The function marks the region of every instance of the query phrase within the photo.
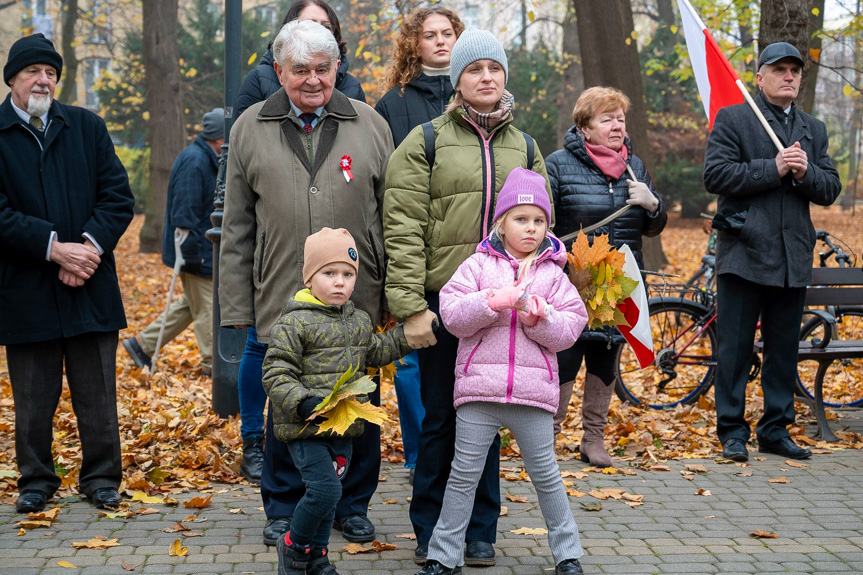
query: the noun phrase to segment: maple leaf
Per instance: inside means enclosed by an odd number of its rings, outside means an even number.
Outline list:
[[[53,523],[50,521],[34,520],[28,519],[16,521],[16,524],[24,528],[29,529],[33,529],[43,527],[50,527]]]
[[[757,530],[750,532],[750,536],[757,538],[777,538],[780,536],[774,532],[766,532],[762,530]]]
[[[141,491],[135,491],[129,501],[135,502],[139,502],[147,504],[152,504],[165,503],[164,498],[155,496],[150,496],[145,493]]]
[[[71,545],[77,549],[87,548],[88,549],[104,549],[120,545],[117,539],[109,539],[103,536],[96,536],[85,542],[72,542]]]
[[[188,548],[182,544],[180,539],[176,539],[170,546],[169,551],[169,556],[184,556],[188,554]]]
[[[183,501],[183,506],[187,508],[202,508],[206,507],[210,505],[212,501],[212,495],[209,495],[205,497],[198,496],[184,502]]]
[[[506,499],[513,502],[527,503],[528,501],[527,497],[515,495],[508,493],[506,495]]]
[[[372,379],[367,375],[357,379],[350,383],[346,383],[358,372],[358,366],[350,368],[341,375],[338,379],[330,394],[325,397],[321,402],[316,405],[314,411],[308,419],[309,421],[320,415],[334,408],[338,403],[342,399],[357,395],[370,393],[375,390],[376,385]]]
[[[337,435],[343,435],[358,418],[378,425],[391,421],[385,411],[369,402],[361,403],[355,399],[344,398],[339,401],[323,415],[325,421],[319,425],[318,435],[330,431]]]
[[[510,532],[517,535],[529,535],[533,536],[540,535],[547,535],[548,531],[544,528],[530,528],[522,527],[515,530],[511,530]]]

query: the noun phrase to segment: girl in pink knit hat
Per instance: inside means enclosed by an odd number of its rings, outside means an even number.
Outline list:
[[[460,267],[440,292],[441,316],[446,328],[459,339],[454,398],[456,413],[456,449],[440,515],[429,544],[426,567],[419,573],[426,575],[460,574],[464,540],[477,486],[489,448],[500,426],[509,428],[518,443],[547,524],[556,575],[583,573],[578,560],[583,554],[578,531],[560,475],[554,451],[553,419],[559,400],[556,353],[573,345],[588,321],[583,302],[562,269],[567,260],[564,244],[547,231],[552,211],[543,175],[518,167],[510,173],[496,200],[493,231]]]

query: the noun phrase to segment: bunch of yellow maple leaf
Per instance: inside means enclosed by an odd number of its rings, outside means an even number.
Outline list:
[[[609,245],[607,235],[595,235],[591,246],[584,232],[579,232],[568,255],[570,280],[577,289],[585,305],[588,316],[588,328],[597,328],[605,326],[628,325],[623,314],[617,307],[617,303],[629,297],[637,286],[637,281],[624,276],[623,269],[625,255]]]
[[[331,393],[318,404],[308,420],[312,420],[319,416],[326,420],[319,425],[318,435],[331,431],[338,435],[343,435],[358,418],[377,424],[390,421],[385,411],[369,402],[360,402],[355,396],[373,392],[378,385],[367,375],[349,382],[352,377],[357,373],[358,368],[351,368],[340,376]]]

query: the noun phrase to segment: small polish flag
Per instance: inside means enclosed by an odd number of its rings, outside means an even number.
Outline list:
[[[739,77],[688,0],[677,0],[682,19],[686,44],[697,85],[711,130],[719,109],[726,106],[744,103],[744,97],[738,84]]]
[[[629,278],[638,282],[638,285],[629,297],[618,303],[618,308],[623,314],[629,325],[618,325],[617,328],[632,348],[639,362],[639,367],[643,369],[653,364],[655,357],[652,334],[649,317],[648,298],[637,262],[629,247],[625,245],[618,250],[625,255],[625,261],[622,272]]]

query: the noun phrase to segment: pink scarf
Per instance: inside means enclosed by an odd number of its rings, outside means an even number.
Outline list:
[[[585,139],[585,147],[589,156],[604,175],[611,181],[616,181],[625,173],[627,164],[628,152],[625,143],[618,152],[617,152],[603,145],[597,145],[589,143]]]

